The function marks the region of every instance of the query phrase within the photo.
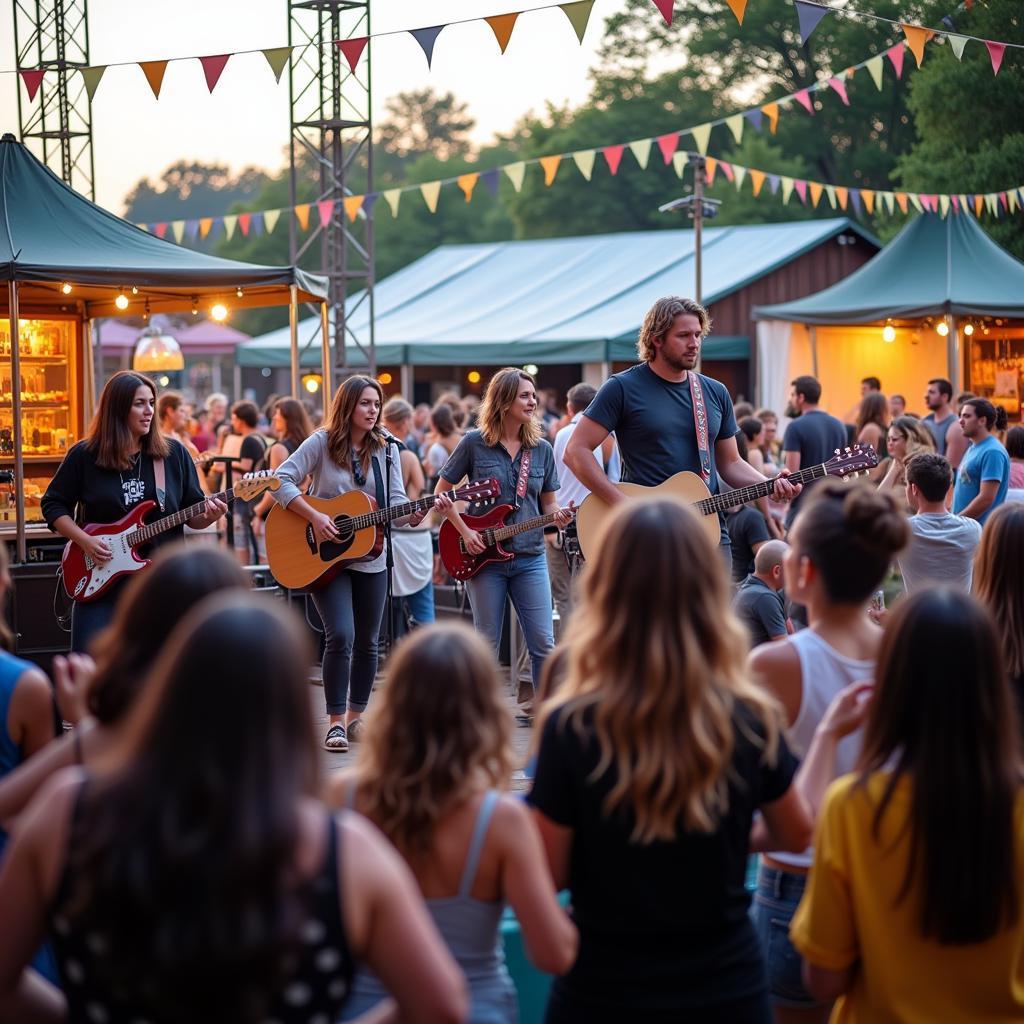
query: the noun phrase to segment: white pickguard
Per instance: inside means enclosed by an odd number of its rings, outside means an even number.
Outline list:
[[[109,582],[112,577],[119,573],[134,572],[144,567],[146,563],[137,560],[129,543],[129,538],[139,528],[136,524],[123,533],[114,535],[101,535],[103,539],[113,553],[113,557],[103,565],[97,563],[87,555],[84,562],[90,571],[87,583],[80,593],[76,593],[76,598],[80,599],[92,596]]]

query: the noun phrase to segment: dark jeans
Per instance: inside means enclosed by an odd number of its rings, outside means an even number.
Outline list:
[[[71,651],[86,653],[94,637],[109,625],[114,615],[118,598],[123,588],[123,584],[117,583],[101,597],[89,602],[75,602],[72,612]]]
[[[325,639],[322,673],[328,715],[342,715],[347,708],[358,713],[364,711],[368,704],[378,664],[378,638],[387,589],[387,575],[385,571],[371,573],[345,570],[323,588],[310,594],[324,627]]]

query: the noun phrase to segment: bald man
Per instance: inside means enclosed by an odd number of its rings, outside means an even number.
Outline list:
[[[753,572],[749,574],[739,587],[733,602],[734,611],[747,627],[751,637],[751,646],[755,647],[768,642],[785,638],[792,628],[787,621],[782,593],[783,583],[782,563],[789,546],[782,540],[771,540],[761,545],[755,555]]]

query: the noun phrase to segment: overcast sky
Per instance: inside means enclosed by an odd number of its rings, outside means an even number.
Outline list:
[[[198,60],[168,65],[160,101],[155,100],[138,66],[108,69],[92,104],[97,201],[118,213],[123,212],[122,199],[140,178],[156,176],[178,158],[227,163],[234,171],[250,164],[273,170],[281,166],[289,132],[287,70],[278,85],[261,53],[231,58],[212,97],[208,92]],[[450,26],[437,39],[431,72],[417,43],[407,34],[373,41],[374,115],[379,118],[387,98],[399,92],[429,86],[439,92],[452,91],[469,105],[481,141],[512,124],[521,113],[553,103],[579,102],[586,96],[604,17],[623,6],[623,0],[597,0],[582,48],[562,11],[554,9],[522,14],[503,57],[486,23]],[[280,46],[287,44],[287,0],[91,0],[89,7],[90,62],[94,65]],[[376,0],[372,12],[374,33],[501,13],[532,5],[527,0],[433,0]],[[16,88],[24,89],[16,75],[0,75],[0,129],[18,133]],[[12,0],[0,0],[0,71],[14,68]]]

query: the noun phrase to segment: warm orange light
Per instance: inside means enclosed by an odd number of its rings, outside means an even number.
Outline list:
[[[72,291],[72,284],[66,282],[61,285],[61,290],[64,295],[69,295]]]
[[[211,309],[211,315],[214,320],[218,322],[222,322],[228,317],[228,308],[222,303],[215,303]]]
[[[886,343],[891,343],[895,341],[896,335],[896,330],[891,324],[887,324],[883,329],[882,335],[883,339]]]
[[[469,383],[476,384],[480,382],[481,378],[481,374],[477,370],[473,370],[468,372],[467,379]]]
[[[390,385],[393,380],[392,374],[388,372],[382,372],[378,377],[378,382],[382,385]]]
[[[128,296],[122,291],[115,298],[114,303],[117,309],[122,311],[128,308],[129,302]]]

